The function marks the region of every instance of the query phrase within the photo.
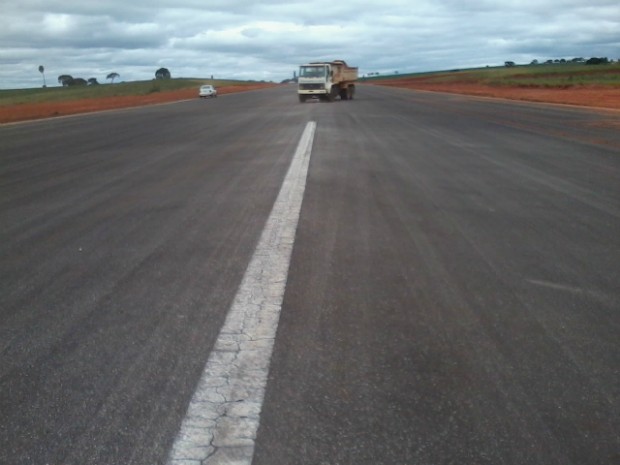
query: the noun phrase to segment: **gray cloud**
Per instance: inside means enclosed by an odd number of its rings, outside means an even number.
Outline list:
[[[410,72],[501,64],[507,60],[522,62],[579,56],[607,56],[614,59],[620,58],[620,4],[615,0],[488,0],[352,0],[348,2],[304,1],[186,0],[109,0],[105,2],[69,2],[57,0],[22,0],[4,5],[0,24],[0,88],[33,87],[41,85],[40,64],[45,66],[49,85],[60,74],[97,78],[102,82],[110,71],[118,72],[124,80],[152,79],[156,69],[165,65],[175,76],[278,80],[290,77],[300,63],[311,60],[342,58],[359,67],[361,72]]]

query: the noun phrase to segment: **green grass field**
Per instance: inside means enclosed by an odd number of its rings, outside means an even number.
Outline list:
[[[544,64],[507,67],[500,67],[445,71],[428,73],[398,74],[368,78],[364,80],[371,81],[390,79],[404,79],[423,80],[427,82],[446,83],[466,82],[494,86],[527,87],[562,88],[581,86],[599,86],[620,88],[620,64],[616,63],[604,65],[587,65],[580,63],[556,64],[550,65]]]
[[[112,97],[134,95],[145,95],[157,92],[175,91],[190,88],[197,89],[202,84],[209,83],[217,87],[239,85],[239,86],[256,84],[252,81],[218,80],[187,78],[126,82],[111,84],[101,84],[93,86],[52,87],[10,90],[0,90],[0,105],[8,105],[30,103],[79,100],[91,98]]]

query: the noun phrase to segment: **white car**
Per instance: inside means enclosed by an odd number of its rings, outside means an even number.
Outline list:
[[[213,97],[217,97],[217,91],[213,85],[202,85],[200,88],[199,93],[199,97],[202,98]]]

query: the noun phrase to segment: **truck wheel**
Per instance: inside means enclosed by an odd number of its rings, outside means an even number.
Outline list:
[[[305,95],[298,95],[299,99],[300,104],[301,103],[305,103],[307,96]]]
[[[332,86],[332,87],[328,96],[328,100],[331,102],[335,100],[335,99],[338,95],[338,89],[336,86]]]
[[[347,89],[341,89],[339,93],[341,100],[347,100],[348,98],[348,96]]]
[[[353,99],[354,91],[355,90],[353,86],[351,86],[347,88],[347,96],[348,100],[352,100]]]

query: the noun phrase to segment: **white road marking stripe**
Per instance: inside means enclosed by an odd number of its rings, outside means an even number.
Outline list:
[[[288,274],[288,270],[305,187],[316,123],[310,121],[306,126],[280,191],[226,319],[205,368],[169,457],[168,465],[250,465],[253,457],[255,441],[275,337]]]

